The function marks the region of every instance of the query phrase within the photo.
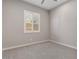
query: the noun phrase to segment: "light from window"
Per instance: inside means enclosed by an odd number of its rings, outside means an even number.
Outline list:
[[[24,10],[24,33],[33,32],[40,32],[40,15],[41,14],[37,13],[30,11]]]

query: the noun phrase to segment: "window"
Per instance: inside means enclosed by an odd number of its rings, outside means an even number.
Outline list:
[[[40,32],[40,15],[41,14],[37,13],[30,11],[24,10],[24,33],[35,32]]]

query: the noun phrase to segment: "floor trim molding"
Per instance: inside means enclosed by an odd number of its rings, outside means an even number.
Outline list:
[[[66,47],[71,48],[77,50],[77,48],[66,44],[59,42],[52,40],[48,40],[53,43],[54,43],[65,46]]]
[[[43,40],[45,41],[41,41],[29,43],[16,46],[5,48],[2,49],[2,51],[4,51],[14,49],[24,47],[33,45],[42,43],[49,42],[49,40]]]
[[[29,43],[16,46],[5,48],[2,49],[2,51],[5,51],[14,49],[18,48],[25,47],[38,44],[43,43],[50,42],[58,44],[63,46],[77,50],[77,48],[63,43],[52,40],[43,40],[45,41],[41,41]]]

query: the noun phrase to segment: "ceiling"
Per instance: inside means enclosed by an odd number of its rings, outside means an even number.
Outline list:
[[[35,5],[39,7],[43,8],[47,10],[49,10],[55,7],[57,7],[57,6],[62,4],[70,0],[56,0],[58,1],[54,0],[45,0],[43,4],[41,4],[42,0],[23,0],[21,1],[27,2],[33,5]]]

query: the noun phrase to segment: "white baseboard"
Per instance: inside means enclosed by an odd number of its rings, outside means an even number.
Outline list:
[[[35,44],[46,43],[44,42],[49,42],[49,40],[43,40],[45,41],[41,41],[29,43],[16,46],[5,48],[2,49],[2,51],[4,51],[14,49],[23,47],[30,46]]]
[[[59,42],[52,40],[48,40],[53,43],[54,43],[65,46],[66,47],[71,48],[77,50],[77,48],[66,44]]]
[[[51,40],[43,40],[45,41],[41,41],[29,43],[16,46],[5,48],[2,49],[2,51],[5,51],[14,49],[18,48],[25,47],[37,44],[48,42],[56,43],[57,44],[62,45],[66,47],[71,48],[77,50],[77,48],[63,43]]]

